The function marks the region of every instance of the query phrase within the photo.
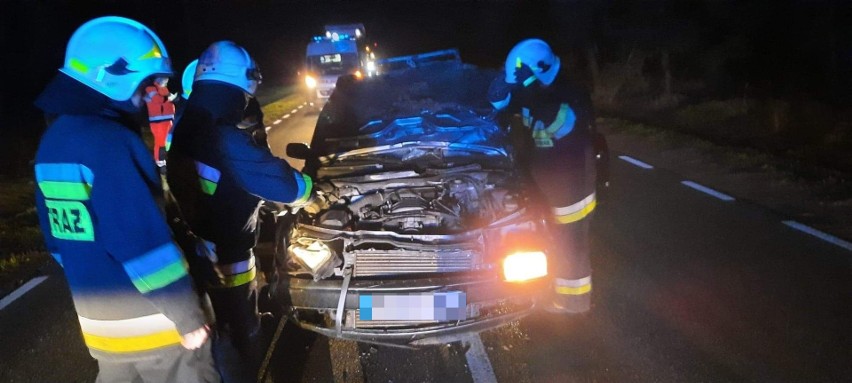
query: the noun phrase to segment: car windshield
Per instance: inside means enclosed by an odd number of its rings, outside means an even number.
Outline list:
[[[352,73],[359,67],[359,61],[356,53],[332,53],[313,56],[308,56],[308,69],[312,72],[323,76],[328,75],[340,75]]]

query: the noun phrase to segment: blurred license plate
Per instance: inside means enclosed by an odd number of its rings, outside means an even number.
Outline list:
[[[415,321],[457,321],[466,319],[466,293],[458,291],[445,292],[402,294],[361,294],[359,298],[360,320]]]

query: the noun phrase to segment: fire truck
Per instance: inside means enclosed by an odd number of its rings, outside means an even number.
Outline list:
[[[348,24],[344,25],[325,25],[325,35],[314,36],[307,46],[306,53],[305,74],[304,79],[308,101],[316,107],[321,108],[331,95],[335,88],[339,77],[347,75],[351,75],[358,79],[375,76],[378,72],[375,60],[375,54],[365,42],[366,33],[363,24]]]

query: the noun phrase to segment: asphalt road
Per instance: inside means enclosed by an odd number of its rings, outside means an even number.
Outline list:
[[[273,382],[478,382],[495,380],[501,382],[645,382],[749,381],[760,382],[852,382],[852,251],[784,225],[785,216],[738,200],[723,200],[682,184],[683,178],[662,168],[646,169],[617,158],[630,148],[613,148],[611,191],[595,213],[593,224],[594,293],[592,314],[582,317],[562,318],[539,313],[505,327],[480,334],[461,342],[412,351],[328,339],[287,326],[273,357],[271,372]],[[0,312],[0,382],[50,382],[93,381],[97,365],[88,357],[79,335],[69,296],[57,266],[46,269],[47,279]],[[281,155],[287,142],[308,140],[317,116],[302,108],[269,128],[269,142],[275,153]]]

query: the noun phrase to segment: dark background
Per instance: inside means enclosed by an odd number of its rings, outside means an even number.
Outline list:
[[[729,144],[754,147],[843,170],[852,170],[852,132],[849,125],[852,78],[852,7],[848,1],[801,1],[779,0],[737,1],[686,0],[650,1],[605,0],[593,1],[206,1],[0,1],[0,47],[3,78],[0,123],[0,175],[26,175],[43,123],[32,102],[63,62],[65,44],[75,29],[89,19],[109,14],[133,18],[152,28],[165,43],[178,73],[211,42],[228,38],[246,47],[260,63],[266,88],[295,83],[309,37],[323,33],[324,24],[362,22],[379,55],[385,57],[452,47],[459,48],[466,63],[499,68],[508,50],[520,39],[539,36],[552,44],[576,81],[592,91],[598,112],[683,130]],[[176,91],[179,81],[176,77],[170,86]]]

